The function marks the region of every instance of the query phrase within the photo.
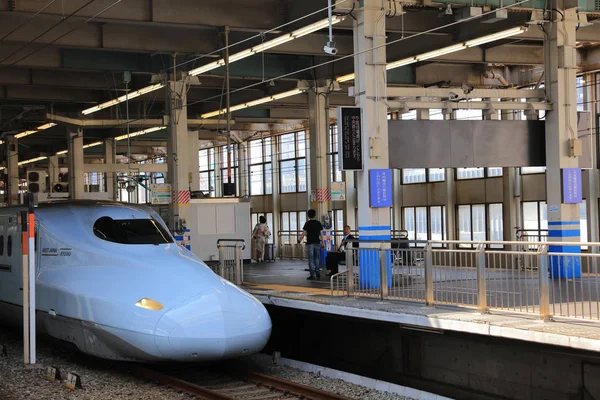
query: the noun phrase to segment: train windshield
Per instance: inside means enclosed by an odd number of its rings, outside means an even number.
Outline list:
[[[168,232],[163,227],[163,226],[154,219],[138,219],[116,220],[106,216],[98,219],[95,223],[93,229],[95,235],[101,239],[111,242],[123,244],[151,244],[155,245],[169,243],[174,243]]]

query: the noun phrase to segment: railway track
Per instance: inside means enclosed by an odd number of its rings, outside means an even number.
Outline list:
[[[349,398],[297,383],[256,372],[248,371],[228,373],[193,369],[162,372],[157,370],[143,367],[136,367],[136,373],[143,378],[155,381],[178,390],[194,395],[201,399],[214,400],[295,400],[299,399],[314,400],[353,400]]]

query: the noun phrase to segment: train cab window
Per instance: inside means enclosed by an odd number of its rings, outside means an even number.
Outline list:
[[[11,257],[12,253],[12,235],[10,235],[8,236],[7,245],[7,256],[10,257]]]
[[[4,236],[2,235],[0,235],[0,256],[3,256],[4,254]]]
[[[154,219],[139,219],[115,220],[106,216],[98,219],[95,223],[93,228],[94,234],[99,238],[111,242],[123,244],[153,244],[155,245],[174,242],[166,229]]]

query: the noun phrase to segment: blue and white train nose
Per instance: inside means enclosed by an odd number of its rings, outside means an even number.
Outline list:
[[[167,311],[158,322],[155,332],[155,341],[159,351],[166,358],[178,361],[200,361],[233,358],[259,352],[266,345],[271,333],[271,320],[264,306],[256,299],[227,282],[217,289],[211,289]]]

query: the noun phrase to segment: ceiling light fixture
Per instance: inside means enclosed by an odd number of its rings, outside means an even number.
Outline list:
[[[285,98],[293,96],[304,92],[299,89],[294,89],[289,91],[288,91],[277,94],[263,98],[240,104],[230,107],[231,112],[247,108],[261,104]],[[228,109],[224,109],[206,113],[201,115],[201,118],[204,119],[214,117],[226,113]]]
[[[325,19],[265,42],[246,50],[233,54],[229,56],[229,62],[232,63],[259,53],[322,29],[329,26],[329,19]],[[125,101],[160,89],[166,86],[162,83],[158,83],[132,92],[101,104],[91,107],[82,111],[82,115],[88,115],[106,108],[116,105]],[[188,71],[188,76],[196,76],[215,69],[225,65],[225,60],[221,59]],[[332,20],[332,25],[341,22],[345,17],[334,16]]]
[[[385,70],[389,70],[418,62],[448,54],[468,48],[473,47],[520,34],[528,30],[526,27],[516,27],[507,30],[484,36],[458,44],[446,47],[422,54],[404,59],[388,63]],[[355,74],[353,73],[336,78],[339,83],[351,81],[355,79]]]
[[[19,133],[15,135],[15,138],[18,139],[31,135],[36,133],[53,127],[57,125],[58,124],[52,123],[47,123],[40,126],[33,130],[29,130],[22,132]]]
[[[149,86],[136,90],[112,100],[95,106],[84,110],[82,112],[83,115],[87,115],[101,110],[115,105],[126,101],[160,89],[165,86],[162,82],[154,85]]]

